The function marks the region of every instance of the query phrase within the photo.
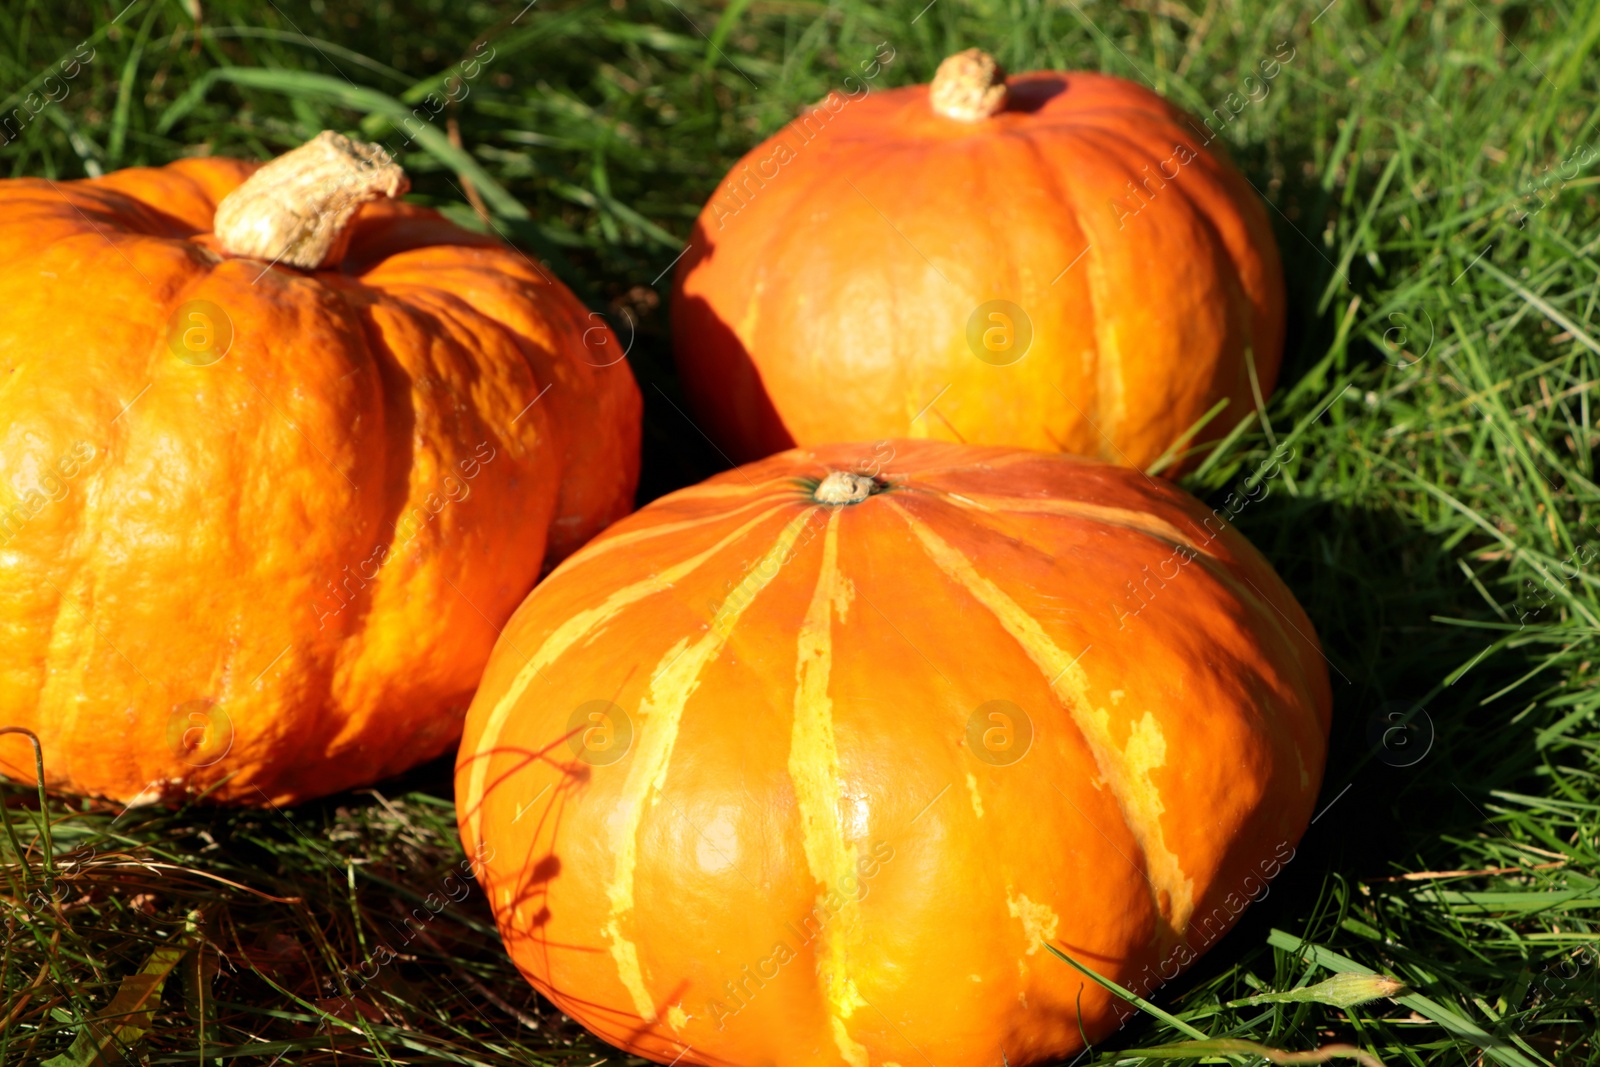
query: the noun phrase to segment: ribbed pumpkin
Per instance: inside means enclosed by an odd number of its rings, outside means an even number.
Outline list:
[[[1040,72],[1005,78],[990,58],[975,51],[948,58],[932,85],[845,96],[837,91],[744,157],[705,205],[678,268],[673,305],[675,349],[686,392],[704,429],[738,462],[799,444],[905,436],[1070,452],[1145,468],[1167,451],[1219,436],[1255,409],[1247,351],[1263,396],[1271,392],[1281,357],[1285,299],[1277,251],[1260,198],[1227,160],[1204,147],[1213,135],[1161,97],[1130,82],[1096,74]],[[1187,442],[1180,439],[1224,398],[1229,404]]]
[[[1174,975],[1218,937],[1292,854],[1319,789],[1331,708],[1327,678],[1310,622],[1266,561],[1212,512],[1173,486],[1100,461],[1000,448],[903,441],[786,452],[660,499],[609,530],[557,568],[509,622],[470,709],[456,774],[459,826],[513,959],[540,992],[606,1040],[654,1061],[712,1065],[980,1065],[1037,1063],[1073,1053],[1082,1037],[1104,1037],[1118,1019],[1110,996],[1045,951],[1047,943],[1142,993]]]
[[[0,724],[28,727],[41,738],[50,787],[127,799],[209,794],[213,800],[286,803],[369,782],[447,751],[498,631],[547,565],[629,510],[637,473],[640,396],[615,343],[566,289],[519,252],[450,224],[435,211],[382,198],[405,191],[405,175],[378,150],[326,133],[265,167],[230,159],[194,159],[82,181],[0,180],[0,187],[0,525]],[[36,769],[25,738],[0,738],[0,771],[31,782]]]

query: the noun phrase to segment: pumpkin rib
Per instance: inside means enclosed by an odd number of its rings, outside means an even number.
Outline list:
[[[57,637],[62,631],[61,625],[63,610],[66,605],[66,595],[47,577],[46,582],[55,593],[54,608],[49,626],[49,637],[45,647],[54,649],[57,644]],[[77,718],[81,709],[79,702],[69,702],[66,718],[67,729],[70,730],[77,725]],[[66,774],[71,775],[76,752],[73,746],[67,746],[67,751],[63,753],[64,759],[58,759],[58,763],[66,763]],[[88,673],[87,664],[89,657],[89,651],[86,647],[78,657],[75,666],[80,676]],[[47,671],[40,689],[49,685],[50,679]]]
[[[1122,355],[1110,321],[1103,313],[1103,308],[1110,302],[1103,292],[1105,267],[1095,249],[1097,242],[1089,241],[1088,232],[1083,231],[1088,246],[1084,255],[1086,280],[1083,291],[1089,308],[1088,318],[1094,339],[1094,374],[1084,376],[1094,383],[1094,418],[1090,418],[1077,403],[1064,396],[1072,407],[1079,412],[1098,438],[1095,455],[1102,460],[1127,463],[1127,459],[1117,447],[1113,433],[1121,425],[1125,402],[1124,393],[1125,379]],[[1062,134],[1083,142],[1079,128],[1075,125],[1061,129]],[[1075,207],[1077,198],[1069,186],[1062,184],[1065,201]],[[1054,166],[1043,165],[1041,169],[1059,184]],[[1033,145],[1042,165],[1045,161],[1042,148]],[[1074,211],[1074,219],[1082,218]]]
[[[1143,852],[1146,878],[1150,883],[1167,937],[1174,941],[1181,936],[1193,907],[1193,880],[1185,875],[1177,856],[1167,846],[1159,819],[1164,809],[1158,792],[1149,780],[1149,768],[1130,767],[1130,754],[1117,748],[1105,724],[1093,722],[1085,694],[1090,686],[1081,667],[1051,639],[1040,624],[992,580],[979,573],[969,558],[890,498],[884,503],[899,513],[935,565],[993,616],[1007,634],[1042,674],[1059,667],[1047,684],[1078,731],[1123,813],[1124,821]]]
[[[1284,651],[1295,652],[1307,639],[1288,616],[1248,578],[1242,561],[1223,557],[1209,547],[1185,535],[1171,524],[1153,517],[1149,525],[1126,521],[1111,512],[1133,513],[1120,509],[1107,508],[1065,498],[988,497],[940,491],[942,497],[963,506],[963,499],[973,499],[980,505],[979,512],[987,510],[981,506],[989,500],[1007,505],[1011,510],[1036,514],[1080,517],[1086,521],[1128,529],[1175,548],[1184,547],[1196,552],[1194,557],[1212,579],[1223,585],[1240,604],[1250,608],[1279,635]],[[1297,671],[1300,691],[1308,698],[1313,694],[1303,671]],[[1320,728],[1314,700],[1307,699],[1306,706],[1314,725]],[[1286,724],[1275,718],[1269,720],[1271,728],[1281,732]]]
[[[1272,596],[1255,583],[1257,578],[1277,578],[1265,558],[1232,526],[1224,525],[1211,540],[1236,542],[1227,546],[1228,556],[1206,552],[1196,557],[1207,571],[1223,583],[1241,604],[1254,605],[1263,619],[1272,624],[1270,629],[1282,639],[1283,648],[1296,665],[1296,674],[1315,732],[1325,733],[1328,725],[1322,712],[1326,701],[1319,699],[1313,675],[1325,673],[1322,666],[1328,662],[1314,639],[1302,627],[1310,628],[1312,624],[1279,579],[1279,597]],[[1187,518],[1199,529],[1206,528],[1192,513]],[[1300,616],[1297,622],[1290,609]],[[1247,592],[1240,583],[1249,587]]]
[[[128,215],[162,224],[159,231],[147,223],[144,234],[167,238],[188,238],[208,230],[208,226],[187,214],[188,208],[200,208],[212,214],[220,198],[184,165],[194,162],[185,160],[170,167],[137,167],[115,171],[96,180],[93,187],[74,184],[75,191],[92,196],[115,195],[123,200],[114,217],[120,220]]]
[[[1247,591],[1241,584],[1241,576],[1233,574],[1228,562],[1205,545],[1198,543],[1164,520],[1156,519],[1147,524],[1137,523],[1135,513],[1123,509],[1095,506],[1072,500],[1007,497],[988,498],[944,492],[942,496],[959,504],[971,499],[980,505],[975,511],[991,514],[996,509],[980,506],[988,499],[1009,505],[1011,510],[1034,514],[1079,518],[1087,522],[1130,530],[1170,547],[1190,549],[1212,577],[1226,585],[1241,603],[1254,606],[1263,617],[1272,622],[1268,607],[1281,615],[1281,611],[1253,589]]]
[[[1024,223],[965,236],[979,245],[961,255],[959,242],[943,242],[926,251],[903,232],[913,226],[927,227],[934,198],[922,192],[932,182],[955,182],[972,188],[974,200],[1002,205],[1011,201],[1006,188],[994,186],[1004,169],[995,165],[994,152],[965,152],[961,142],[907,138],[898,148],[898,156],[885,152],[874,154],[875,166],[863,174],[898,170],[898,178],[882,184],[892,188],[897,201],[917,207],[904,226],[882,214],[899,242],[904,242],[916,256],[890,260],[892,266],[917,268],[919,258],[935,276],[912,277],[908,286],[902,277],[888,287],[889,323],[901,323],[904,294],[925,290],[957,293],[964,298],[982,291],[1018,291],[1022,284],[1014,265],[1013,245],[1033,233]],[[904,425],[910,437],[969,442],[960,425],[966,421],[971,433],[970,416],[946,416],[935,403],[926,401],[961,380],[971,355],[966,352],[961,325],[952,325],[949,335],[929,339],[935,348],[956,346],[954,363],[947,354],[930,361],[893,360],[894,371],[908,384],[899,391],[903,396]],[[973,266],[1005,273],[1009,288],[979,282]],[[1030,370],[1013,366],[1006,368],[985,368],[993,373],[1027,374]],[[968,398],[982,385],[970,378],[962,384]],[[922,428],[909,422],[922,410]]]
[[[620,978],[641,1018],[653,1024],[659,1015],[645,982],[636,944],[621,928],[624,918],[632,924],[639,837],[646,802],[663,791],[684,710],[705,668],[720,655],[739,620],[771,582],[815,509],[806,507],[785,526],[766,553],[746,571],[738,587],[747,592],[732,609],[733,596],[724,601],[706,632],[691,644],[686,637],[668,649],[651,674],[643,707],[646,728],[640,730],[621,792],[628,801],[613,832],[614,860],[611,878],[604,888],[610,917],[603,930]]]
[[[816,584],[796,639],[796,680],[788,766],[808,869],[820,888],[816,898],[821,907],[828,893],[840,893],[843,905],[837,916],[824,927],[815,966],[819,998],[824,1004],[834,1041],[847,1064],[865,1063],[866,1049],[851,1038],[845,1020],[865,1002],[849,973],[844,934],[859,921],[860,903],[853,893],[839,891],[856,870],[856,849],[847,841],[837,808],[842,778],[829,685],[833,654],[832,627],[836,601],[841,597],[838,540],[840,509],[833,508],[827,518]]]
[[[1101,459],[1128,464],[1127,456],[1115,443],[1116,435],[1128,422],[1128,386],[1125,360],[1111,320],[1101,312],[1103,307],[1116,302],[1117,294],[1106,292],[1103,267],[1092,249],[1086,257],[1090,262],[1092,275],[1099,283],[1090,287],[1097,337],[1102,341],[1102,361],[1106,347],[1110,350],[1110,368],[1102,367],[1102,386],[1108,374],[1114,383],[1114,390],[1102,390],[1102,395],[1108,395],[1114,408],[1108,421],[1104,407],[1096,411],[1101,424],[1091,423],[1101,437],[1103,446],[1099,454]],[[1073,126],[1073,134],[1081,142],[1098,148],[1106,157],[1116,163],[1120,172],[1134,182],[1139,178],[1137,168],[1120,153],[1107,151],[1107,143],[1090,135],[1104,132],[1099,127],[1078,123]],[[1108,143],[1124,148],[1130,147],[1127,142],[1112,136]],[[1104,344],[1106,335],[1110,338],[1109,345]],[[1107,447],[1117,455],[1108,454]]]
[[[1223,586],[1243,605],[1254,609],[1258,616],[1270,624],[1271,630],[1279,636],[1284,649],[1292,653],[1305,639],[1278,605],[1273,603],[1243,574],[1236,574],[1219,559],[1212,557],[1196,557],[1208,574]],[[1275,716],[1271,721],[1276,728],[1283,728],[1288,725]],[[1296,629],[1293,636],[1284,628]],[[1308,708],[1314,716],[1314,709]]]
[[[1277,333],[1282,333],[1282,277],[1276,244],[1270,238],[1270,221],[1262,206],[1261,194],[1247,178],[1227,161],[1226,146],[1219,143],[1216,153],[1209,150],[1210,141],[1198,145],[1184,121],[1193,117],[1180,112],[1168,118],[1168,127],[1195,155],[1182,172],[1201,175],[1214,194],[1203,204],[1196,198],[1192,182],[1181,187],[1180,193],[1194,204],[1197,214],[1209,222],[1227,259],[1233,265],[1240,290],[1245,296],[1244,320],[1249,322],[1252,346],[1276,322]],[[1226,237],[1228,207],[1232,208],[1240,239],[1236,243]],[[1263,371],[1263,381],[1270,384],[1277,377],[1277,361]],[[1143,132],[1118,129],[1111,132],[1125,138]],[[1177,179],[1168,179],[1161,177],[1168,185],[1178,185]],[[1275,317],[1265,314],[1271,308],[1277,308]]]
[[[881,203],[884,197],[869,198],[864,191],[857,190],[858,195],[887,228],[887,239],[898,246],[904,246],[902,254],[891,261],[902,269],[907,266],[923,275],[923,279],[947,287],[960,284],[952,281],[950,275],[959,274],[966,265],[945,246],[935,248],[931,255],[907,235],[905,226],[895,221]],[[889,191],[896,202],[922,205],[930,198],[923,192],[927,186],[943,184],[946,175],[932,173],[928,166],[918,166],[908,181],[902,175],[891,181],[880,182],[874,193]],[[862,184],[869,177],[890,169],[903,156],[909,155],[924,161],[944,146],[916,141],[899,146],[898,151],[884,151],[861,172]],[[888,320],[898,323],[903,293],[916,291],[917,279],[908,285],[904,277],[886,283],[891,309]],[[908,381],[905,367],[896,362],[896,370],[903,381]],[[939,387],[918,382],[926,395]],[[838,176],[849,184],[849,175],[841,168]],[[981,168],[974,166],[974,172],[984,179]],[[958,157],[964,162],[971,162],[967,157]]]
[[[391,378],[396,375],[411,377],[380,326],[370,317],[368,308],[355,304],[344,290],[312,275],[305,286],[341,311],[348,327],[347,344],[360,346],[349,350],[347,378],[366,371],[376,392],[371,411],[380,424],[372,426],[364,440],[385,441],[392,439]],[[345,641],[333,650],[317,686],[322,703],[334,703],[361,654],[358,645],[367,636],[387,577],[380,568],[376,576],[341,606],[340,614],[345,616]],[[381,483],[384,488],[380,517],[373,530],[375,542],[389,552],[399,530],[392,519],[401,513],[409,497],[409,485],[394,493],[391,466],[396,457],[386,448]],[[240,373],[278,420],[291,428],[315,453],[329,472],[355,487],[350,475],[300,426],[298,421],[276,403],[256,375],[241,368]],[[346,740],[339,731],[323,734],[320,730],[300,732],[302,758],[313,759],[320,749],[338,750]],[[414,401],[405,412],[413,432],[407,434],[402,462],[408,469],[413,459],[413,439],[422,433]],[[249,542],[235,526],[235,544]],[[229,510],[236,518],[242,517],[237,505]]]
[[[455,292],[432,285],[411,283],[404,285],[376,285],[368,287],[390,299],[394,306],[406,308],[411,315],[425,315],[431,328],[427,333],[431,336],[448,333],[463,339],[473,335],[469,324],[474,318],[487,324],[524,363],[536,394],[553,382],[541,379],[537,369],[527,360],[524,345],[528,341],[513,326],[472,305]],[[356,314],[360,315],[366,306],[356,303],[353,288],[340,287],[341,296]],[[515,416],[516,412],[508,409],[500,412],[474,411],[485,423],[492,417]],[[470,385],[487,381],[481,367],[473,367],[474,379],[465,384]],[[417,384],[412,380],[413,396]],[[533,415],[531,407],[526,414]]]
[[[667,590],[781,510],[779,504],[743,524],[706,549],[608,596],[600,605],[580,611],[545,639],[490,712],[476,741],[478,748],[493,749],[511,712],[540,670],[539,662],[551,663],[625,608],[651,594]],[[468,804],[464,822],[476,841],[481,839],[481,805],[485,797],[484,789],[488,760],[481,760],[474,764],[464,796]],[[571,625],[576,620],[581,620],[580,626]]]
[[[1170,190],[1187,209],[1187,214],[1210,246],[1210,262],[1230,304],[1223,326],[1240,331],[1246,355],[1260,351],[1256,315],[1256,301],[1252,298],[1241,250],[1228,240],[1213,210],[1214,202],[1199,200],[1193,182],[1186,184],[1178,180],[1188,172],[1214,186],[1214,195],[1219,198],[1229,193],[1223,172],[1203,150],[1194,149],[1182,130],[1174,131],[1196,155],[1175,178],[1166,179],[1155,151],[1135,140],[1124,130],[1109,133],[1149,159],[1149,165],[1162,176],[1163,192]],[[1245,371],[1239,369],[1232,379],[1227,378],[1226,363],[1219,360],[1209,369],[1207,397],[1232,397],[1242,394],[1246,404],[1250,401],[1250,391],[1245,384]],[[1277,376],[1277,365],[1262,369],[1262,389],[1269,393]],[[1193,418],[1204,415],[1209,403],[1197,403]],[[1250,410],[1245,410],[1234,420],[1250,418]],[[1239,227],[1248,234],[1248,226],[1242,223]],[[1245,201],[1245,214],[1253,206]]]
[[[727,512],[719,514],[701,516],[676,522],[666,522],[640,527],[609,535],[593,544],[591,551],[585,553],[578,565],[597,560],[619,549],[634,546],[645,541],[706,526],[763,505],[772,503],[773,497],[754,497]],[[563,561],[561,567],[567,566],[567,561]]]
[[[106,631],[102,608],[114,611],[117,599],[139,599],[140,586],[127,584],[116,572],[123,564],[108,565],[104,557],[94,552],[91,531],[105,511],[115,515],[125,509],[126,487],[111,480],[110,472],[124,473],[130,457],[126,444],[135,435],[134,424],[171,392],[172,379],[161,374],[163,347],[158,323],[218,279],[194,248],[171,250],[166,243],[144,232],[123,228],[116,232],[120,242],[160,254],[168,273],[158,275],[147,255],[142,270],[124,255],[124,259],[145,287],[170,293],[167,299],[149,304],[158,310],[136,326],[136,339],[122,354],[124,363],[143,352],[137,372],[118,367],[124,378],[147,383],[142,390],[130,390],[128,402],[102,388],[98,389],[116,429],[98,460],[99,467],[86,491],[77,497],[85,504],[73,512],[71,538],[76,545],[88,542],[90,550],[69,554],[61,584],[44,574],[39,577],[56,592],[56,615],[47,654],[53,658],[65,608],[90,630],[80,641],[72,673],[61,672],[58,685],[40,687],[41,702],[63,709],[58,721],[49,724],[57,742],[51,745],[53,781],[75,781],[79,743],[59,743],[63,738],[88,744],[103,734],[103,727],[81,721],[84,713],[102,710],[71,696],[97,689],[91,681],[97,645],[109,649],[144,683],[128,709],[142,708],[155,687],[142,667]],[[234,641],[221,646],[213,677],[228,678],[239,649]],[[140,794],[165,790],[168,782],[147,770],[139,770]],[[229,496],[219,511],[231,520],[232,540],[238,541],[238,496]],[[80,234],[88,244],[104,240],[117,246],[110,236],[98,232]],[[127,761],[134,768],[147,767],[149,753],[143,752]],[[249,428],[235,423],[231,431],[243,435]],[[101,596],[105,588],[117,588],[119,596]],[[52,698],[52,688],[65,691],[61,700]],[[53,243],[64,246],[72,241],[70,237]]]
[[[1236,578],[1230,578],[1229,584],[1236,588],[1239,580],[1250,586],[1251,593],[1245,594],[1242,589],[1237,589],[1242,601],[1270,609],[1282,623],[1274,622],[1273,629],[1282,637],[1284,646],[1290,651],[1298,668],[1296,672],[1300,690],[1307,697],[1305,709],[1310,716],[1312,726],[1319,730],[1326,729],[1319,711],[1320,702],[1315,699],[1315,687],[1305,668],[1309,661],[1302,653],[1308,645],[1314,648],[1312,640],[1277,603],[1260,590],[1248,576],[1242,573]],[[1318,649],[1316,654],[1326,661],[1325,656]],[[1279,723],[1280,719],[1274,718],[1272,722]],[[1262,611],[1263,617],[1272,618]]]
[[[1256,351],[1256,328],[1253,303],[1249,295],[1243,267],[1209,211],[1176,178],[1168,179],[1162,173],[1163,191],[1175,189],[1177,197],[1188,209],[1187,214],[1207,236],[1213,264],[1227,267],[1221,275],[1230,299],[1230,321],[1236,322],[1245,335],[1244,340],[1250,351]],[[1104,134],[1128,147],[1130,154],[1146,157],[1145,162],[1159,173],[1161,160],[1144,144],[1131,138],[1124,130],[1104,129]],[[1233,383],[1224,383],[1220,378],[1220,364],[1211,375],[1212,391],[1232,392]],[[1196,158],[1188,166],[1207,158],[1197,151]],[[1200,174],[1217,181],[1221,175],[1212,176],[1201,169]]]
[[[924,479],[932,475],[966,471],[978,468],[988,471],[1002,471],[1023,463],[1037,463],[1041,458],[1053,454],[1005,447],[973,445],[968,447],[975,453],[985,453],[982,463],[954,461],[947,465],[919,468],[918,475]]]
[[[496,376],[480,373],[475,380],[488,391],[479,403],[496,408],[483,414],[486,424],[508,428],[526,417],[536,428],[534,437],[558,442],[562,467],[570,476],[562,478],[545,553],[547,564],[557,563],[621,513],[597,513],[604,484],[597,488],[598,471],[619,470],[610,497],[621,500],[624,481],[630,486],[637,476],[638,452],[616,448],[613,440],[591,434],[593,424],[638,418],[638,395],[624,396],[604,387],[607,370],[561,358],[562,348],[591,327],[575,308],[563,304],[550,282],[523,269],[518,260],[492,249],[479,249],[471,265],[453,270],[430,269],[431,263],[393,266],[386,260],[383,278],[370,282],[376,271],[364,275],[362,283],[470,324],[478,317],[494,324],[514,360],[525,366],[538,394],[533,404],[495,405],[495,398],[506,392],[506,384]],[[533,288],[537,314],[531,314],[520,293],[508,290],[500,278],[512,277]],[[462,286],[476,290],[478,300],[468,302],[458,295]],[[420,280],[412,276],[413,271],[427,275]]]
[[[374,554],[381,547],[387,557],[399,535],[398,522],[411,496],[410,478],[397,482],[393,467],[402,463],[407,472],[416,459],[414,441],[421,432],[413,377],[383,332],[382,326],[372,317],[370,308],[357,305],[349,293],[330,286],[346,309],[353,323],[357,323],[363,344],[362,361],[377,380],[380,395],[378,408],[384,423],[377,431],[387,440],[397,436],[391,428],[399,414],[411,431],[406,436],[403,459],[385,448],[386,462],[382,477],[385,493],[383,516],[375,530]],[[376,578],[361,590],[354,603],[340,610],[354,610],[349,623],[351,637],[366,637],[383,583],[383,572],[380,567]],[[391,401],[406,405],[403,413],[391,410]]]
[[[1102,460],[1127,462],[1127,457],[1116,444],[1111,432],[1121,425],[1125,408],[1123,358],[1110,323],[1102,313],[1102,308],[1110,302],[1101,290],[1106,286],[1103,279],[1104,268],[1091,248],[1087,254],[1086,275],[1089,281],[1085,288],[1095,340],[1095,393],[1097,421],[1084,417],[1100,440],[1095,455]]]
[[[1254,188],[1243,177],[1218,165],[1218,159],[1196,145],[1176,121],[1170,128],[1195,155],[1178,177],[1194,172],[1214,188],[1214,195],[1203,203],[1189,186],[1164,176],[1153,150],[1132,138],[1127,130],[1110,129],[1105,132],[1140,149],[1147,156],[1167,187],[1174,188],[1211,239],[1213,263],[1227,265],[1228,271],[1223,276],[1232,304],[1232,318],[1243,332],[1250,353],[1261,353],[1262,327],[1271,325],[1259,311],[1257,296],[1263,305],[1272,303],[1270,289],[1281,289],[1281,275],[1269,269],[1268,260],[1276,261],[1276,247],[1267,242],[1249,243],[1252,236],[1251,216],[1261,215]],[[1240,209],[1237,221],[1242,234],[1239,248],[1226,237],[1215,210],[1224,199]],[[1267,365],[1257,367],[1264,394],[1270,393],[1279,373],[1281,353]],[[1253,253],[1260,276],[1255,286],[1247,275],[1246,252]],[[1240,369],[1240,382],[1225,383],[1219,373],[1212,376],[1217,388],[1226,384],[1226,393],[1232,393],[1248,372]],[[1277,330],[1282,333],[1282,314],[1278,315]]]
[[[119,236],[142,235],[142,231],[130,228],[122,221],[126,215],[154,216],[150,208],[119,193],[88,195],[88,191],[75,188],[75,183],[53,183],[38,179],[14,179],[24,184],[25,188],[14,190],[11,203],[16,209],[12,224],[30,228],[38,239],[24,246],[40,252],[57,239],[56,235],[39,231],[53,223],[79,233],[84,222],[99,236],[109,243],[113,234]],[[23,215],[30,205],[37,214]]]
[[[1089,308],[1094,340],[1094,373],[1078,377],[1079,386],[1094,388],[1093,397],[1083,398],[1083,404],[1093,410],[1098,422],[1079,410],[1099,439],[1096,453],[1101,459],[1113,460],[1106,452],[1112,441],[1111,435],[1099,424],[1104,421],[1108,393],[1102,382],[1102,368],[1107,361],[1100,323],[1099,303],[1093,278],[1102,268],[1081,220],[1077,197],[1071,188],[1062,182],[1037,139],[1025,131],[1006,131],[1027,147],[1034,160],[1039,174],[1043,175],[1062,209],[1062,216],[1071,219],[1087,246],[1083,255],[1086,273],[1082,291]],[[1116,383],[1115,397],[1122,395],[1123,381],[1120,352],[1113,347],[1111,361],[1116,366],[1110,371]],[[1065,135],[1071,135],[1072,127],[1064,122],[1058,129]],[[1063,375],[1071,365],[1064,361],[1060,369]],[[1069,399],[1069,405],[1079,406]],[[1053,279],[1047,288],[1056,284]]]
[[[1277,637],[1279,649],[1295,665],[1292,675],[1284,679],[1286,686],[1299,694],[1303,700],[1287,704],[1304,719],[1305,733],[1316,736],[1325,730],[1319,711],[1320,703],[1303,654],[1309,639],[1279,605],[1258,588],[1239,564],[1237,573],[1220,558],[1196,557],[1202,568],[1243,606],[1250,608],[1265,625],[1268,633]],[[1291,717],[1282,714],[1261,715],[1256,719],[1259,725],[1279,741],[1293,744],[1301,740],[1301,731]]]
[[[697,501],[742,496],[751,491],[761,491],[765,489],[789,484],[789,478],[776,478],[763,482],[740,482],[730,479],[724,481],[714,478],[707,482],[676,491],[671,495],[674,502],[689,500]]]
[[[951,281],[952,274],[960,278],[967,266],[953,246],[936,247],[931,256],[914,242],[876,201],[868,201],[893,235],[889,240],[901,243],[915,255],[915,261],[903,253],[894,261],[903,270],[908,263],[914,272],[920,259],[936,276],[937,281],[924,277],[930,286],[961,289],[963,281]],[[942,145],[913,142],[899,146],[897,151],[884,151],[875,172],[880,172],[896,161],[896,154],[914,157],[920,164],[911,169],[913,177],[890,186],[901,203],[917,205],[925,202],[922,192],[927,185],[960,180],[947,172],[939,173],[939,182],[929,182],[928,159],[939,159]],[[914,414],[915,397],[934,395],[947,384],[947,366],[914,364],[895,361],[895,373],[907,384],[901,391],[905,398],[903,409],[907,422]],[[923,434],[930,439],[938,439],[937,426],[941,424],[959,440],[964,438],[952,419],[939,410],[934,401],[924,415]],[[914,292],[919,283],[914,279],[910,285],[894,281],[888,285],[889,303],[888,322],[901,323],[902,292]],[[986,183],[989,175],[971,156],[963,154],[952,160],[941,160],[952,166],[963,166],[975,182]],[[836,294],[833,299],[848,298],[847,294]]]
[[[987,505],[991,502],[1023,513],[1078,518],[1090,523],[1130,530],[1170,546],[1188,548],[1212,558],[1214,554],[1204,547],[1196,544],[1170,523],[1147,513],[1149,522],[1139,523],[1139,514],[1128,509],[1097,505],[1066,498],[1037,498],[989,496],[939,491],[943,497],[982,514],[992,514],[1000,509]]]

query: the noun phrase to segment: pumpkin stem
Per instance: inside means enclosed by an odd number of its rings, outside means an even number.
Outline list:
[[[824,477],[813,492],[813,498],[819,503],[831,505],[845,505],[859,503],[880,489],[878,483],[866,476],[843,471],[832,471]]]
[[[1007,93],[1005,72],[988,53],[975,47],[949,56],[941,63],[930,86],[930,104],[935,111],[947,117],[966,122],[975,122],[992,116],[1005,108]]]
[[[382,147],[350,139],[332,131],[323,131],[317,137],[265,164],[218,204],[212,228],[223,251],[230,255],[263,259],[307,270],[336,267],[349,245],[349,222],[362,204],[380,197],[398,197],[410,187],[405,174]]]

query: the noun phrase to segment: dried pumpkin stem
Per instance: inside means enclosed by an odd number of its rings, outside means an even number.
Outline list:
[[[410,187],[404,172],[381,147],[353,140],[331,131],[324,131],[315,138],[267,163],[219,203],[212,228],[223,251],[231,255],[263,259],[304,269],[336,267],[349,245],[349,222],[362,204],[380,197],[398,197]]]
[[[949,56],[940,65],[930,86],[930,103],[935,112],[960,121],[974,122],[989,118],[1005,108],[1007,96],[1004,71],[989,54],[979,49],[973,48]]]
[[[813,493],[813,497],[817,502],[828,505],[845,505],[858,503],[877,492],[880,487],[872,478],[844,471],[832,471],[820,481]]]

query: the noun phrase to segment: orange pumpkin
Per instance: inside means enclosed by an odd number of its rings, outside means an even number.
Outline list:
[[[629,510],[636,478],[641,398],[616,345],[564,286],[515,250],[452,225],[434,211],[386,199],[405,190],[405,175],[379,151],[328,133],[264,167],[231,159],[195,159],[83,181],[0,180],[0,473],[0,722],[38,733],[51,787],[130,800],[195,795],[242,803],[290,802],[374,781],[448,750],[499,629],[547,565]],[[32,782],[35,762],[25,738],[0,738],[0,771]]]
[[[677,272],[673,309],[675,350],[686,393],[705,431],[739,462],[795,445],[902,436],[1064,451],[1145,468],[1169,450],[1219,436],[1255,409],[1249,359],[1263,397],[1271,392],[1281,357],[1285,301],[1278,255],[1263,207],[1248,183],[1224,158],[1205,149],[1213,134],[1158,96],[1126,81],[1096,74],[1043,72],[1006,78],[988,57],[973,50],[947,59],[932,85],[846,95],[836,92],[743,158],[706,204]],[[1228,405],[1190,439],[1184,436],[1223,399]]]
[[[460,829],[514,961],[540,992],[606,1040],[660,1063],[797,1065],[1030,1064],[1065,1056],[1115,1028],[1118,1003],[1044,950],[1046,942],[1140,993],[1173,976],[1217,938],[1292,854],[1319,789],[1331,710],[1327,676],[1310,623],[1267,562],[1215,514],[1172,485],[1097,461],[1000,448],[906,441],[789,451],[662,498],[616,525],[557,568],[508,623],[468,715],[456,776]]]

